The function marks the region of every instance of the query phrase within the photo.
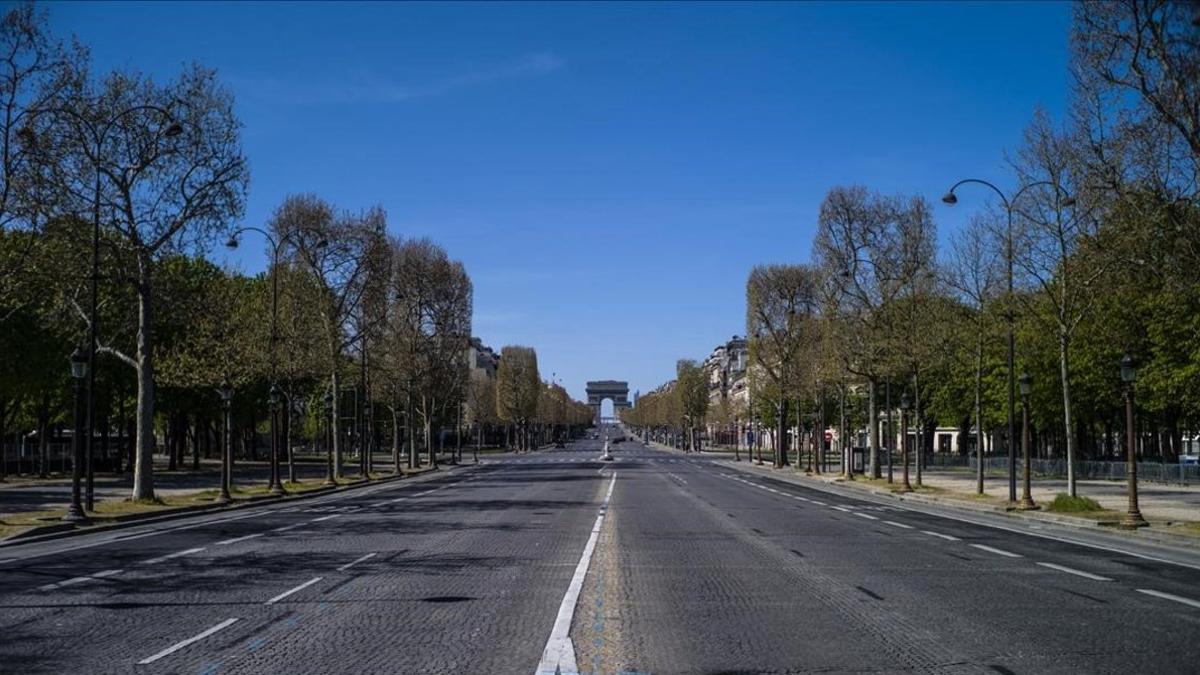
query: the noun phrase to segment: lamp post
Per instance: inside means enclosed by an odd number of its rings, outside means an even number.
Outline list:
[[[908,414],[912,407],[911,400],[907,391],[904,391],[901,396],[900,404],[901,414],[901,441],[902,481],[901,492],[912,492],[912,487],[909,480],[908,424]]]
[[[1138,494],[1136,440],[1134,424],[1134,397],[1133,386],[1137,376],[1136,364],[1130,354],[1125,354],[1120,363],[1120,375],[1124,388],[1126,420],[1127,469],[1128,491],[1128,511],[1119,523],[1123,529],[1135,529],[1149,525],[1143,517],[1138,506]]]
[[[230,503],[232,446],[233,437],[232,432],[232,399],[235,391],[227,379],[223,379],[219,386],[218,391],[221,400],[224,417],[224,440],[221,458],[221,474],[219,495],[216,501],[222,504]]]
[[[324,409],[326,457],[327,461],[327,472],[324,484],[329,485],[337,485],[334,475],[332,442],[333,414],[333,394],[327,391],[323,399]]]
[[[268,490],[270,494],[281,495],[285,493],[280,480],[279,470],[278,435],[278,420],[281,401],[281,393],[276,385],[272,384],[269,390],[268,398],[270,418],[271,445],[270,450],[270,474]]]
[[[89,509],[94,503],[94,476],[92,464],[92,447],[95,401],[96,349],[98,330],[98,295],[101,201],[101,185],[104,172],[100,161],[105,141],[117,122],[127,115],[139,112],[153,112],[162,116],[166,122],[160,129],[160,135],[165,138],[172,138],[182,134],[183,128],[165,108],[149,104],[130,107],[115,114],[100,124],[96,124],[85,116],[69,108],[52,107],[29,110],[32,117],[43,112],[70,116],[90,138],[93,144],[92,164],[94,176],[92,214],[92,244],[89,311],[88,318],[88,344],[86,356],[87,366],[87,390],[85,444],[84,448],[87,477],[86,499]]]
[[[84,444],[82,436],[84,415],[83,390],[83,381],[89,371],[87,357],[83,349],[77,347],[70,357],[70,373],[74,382],[75,398],[72,471],[72,488],[71,501],[67,514],[63,516],[62,521],[78,524],[85,524],[89,521],[81,504],[81,486]]]
[[[1039,186],[1053,186],[1061,199],[1059,204],[1065,208],[1074,205],[1074,200],[1059,184],[1049,181],[1036,181],[1023,185],[1009,198],[995,185],[985,180],[969,178],[955,183],[943,197],[941,201],[950,206],[956,205],[957,201],[955,190],[963,184],[972,183],[981,185],[991,189],[999,196],[1004,206],[1007,218],[1005,255],[1007,271],[1007,289],[1008,293],[1006,318],[1007,328],[1007,382],[1008,386],[1007,409],[1007,446],[1009,458],[1009,502],[1016,502],[1015,438],[1015,339],[1014,284],[1013,217],[1015,204],[1022,194],[1031,188]],[[1073,475],[1073,466],[1068,462],[1068,472]]]
[[[1032,378],[1027,372],[1023,372],[1019,379],[1019,389],[1022,401],[1022,455],[1023,459],[1022,476],[1022,497],[1016,509],[1021,510],[1036,510],[1040,508],[1034,501],[1031,495],[1031,461],[1029,415],[1029,399],[1031,392],[1031,386]]]

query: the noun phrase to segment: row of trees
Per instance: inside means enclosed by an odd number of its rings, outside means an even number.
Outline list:
[[[465,268],[431,240],[392,237],[382,208],[348,212],[311,193],[284,198],[267,224],[238,228],[250,179],[231,95],[212,71],[195,64],[167,83],[133,71],[93,76],[85,47],[55,40],[33,3],[9,8],[0,24],[0,359],[0,443],[9,431],[35,429],[44,454],[51,427],[70,416],[67,357],[79,345],[96,348],[93,424],[102,465],[134,469],[133,499],[154,498],[153,456],[162,435],[172,469],[182,463],[187,446],[197,467],[200,455],[219,446],[222,384],[229,383],[245,456],[257,457],[260,429],[276,432],[290,467],[293,437],[327,438],[333,476],[341,476],[348,449],[357,450],[360,474],[370,475],[372,457],[389,443],[397,471],[404,453],[411,468],[425,455],[432,464],[448,435],[473,424],[478,445],[489,431],[504,426],[521,449],[590,421],[590,412],[558,386],[541,382],[533,349],[506,346],[497,378],[474,375],[466,357],[471,336],[473,287]],[[234,248],[249,241],[263,245],[266,272],[251,276],[210,263],[209,254],[222,243]],[[131,438],[131,457],[109,456],[109,435]],[[265,424],[268,399],[279,401],[279,427]],[[97,265],[90,270],[94,238]]]
[[[880,195],[863,186],[833,187],[820,205],[812,263],[756,267],[746,286],[751,417],[773,427],[784,445],[788,426],[812,427],[814,421],[834,419],[843,439],[859,428],[868,428],[868,471],[880,476],[880,410],[893,410],[903,390],[912,400],[919,448],[931,452],[935,426],[959,427],[959,450],[1007,447],[1007,328],[1014,327],[1016,372],[1028,372],[1032,386],[1029,401],[1037,454],[1066,460],[1071,495],[1076,493],[1074,465],[1081,459],[1118,458],[1123,450],[1122,388],[1117,365],[1126,352],[1141,365],[1136,388],[1142,454],[1173,461],[1200,425],[1200,105],[1200,38],[1194,4],[1159,0],[1076,4],[1071,31],[1073,88],[1069,116],[1061,125],[1039,110],[1027,127],[1021,147],[1009,158],[1011,191],[1002,191],[938,250],[933,205],[920,195]],[[943,199],[950,205],[971,194],[989,197],[988,185],[966,180]],[[682,419],[678,408],[658,419]],[[775,461],[787,462],[784,446]]]

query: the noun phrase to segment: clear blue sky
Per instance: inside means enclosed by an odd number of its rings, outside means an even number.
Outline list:
[[[48,3],[52,26],[90,45],[97,69],[135,68],[166,78],[193,59],[216,68],[235,93],[253,174],[246,222],[262,224],[286,194],[312,191],[349,210],[382,204],[395,234],[432,237],[465,263],[475,283],[475,333],[496,348],[513,342],[536,346],[546,378],[554,371],[578,398],[587,379],[628,379],[632,389],[647,390],[672,377],[676,358],[704,358],[716,344],[744,331],[744,282],[754,263],[808,261],[819,201],[830,186],[859,182],[884,192],[922,193],[934,201],[942,232],[956,228],[984,198],[978,193],[951,210],[936,201],[952,181],[969,175],[1009,181],[1002,164],[1037,105],[1060,115],[1067,95],[1068,5],[1056,3],[702,4],[293,4]],[[263,268],[259,247],[247,246],[232,261],[251,272]]]

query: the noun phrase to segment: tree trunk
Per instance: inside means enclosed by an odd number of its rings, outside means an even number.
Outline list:
[[[400,461],[401,435],[400,415],[398,407],[391,407],[393,426],[392,448],[393,472],[397,474],[401,472]]]
[[[786,398],[781,397],[776,406],[777,426],[777,431],[778,437],[776,445],[775,460],[775,467],[780,468],[790,465],[787,455],[789,448],[787,436],[787,402]]]
[[[869,433],[869,454],[868,458],[870,475],[874,480],[882,477],[879,459],[879,433],[878,416],[876,402],[876,390],[877,386],[876,379],[873,377],[868,379],[868,419],[870,428]]]
[[[1059,340],[1059,354],[1061,382],[1064,410],[1064,424],[1066,451],[1067,473],[1067,492],[1072,497],[1077,496],[1077,489],[1075,467],[1075,444],[1074,431],[1072,427],[1072,415],[1068,352],[1069,342],[1065,332],[1060,331]]]
[[[332,406],[331,432],[332,440],[333,468],[333,478],[338,481],[342,476],[342,449],[340,407],[340,380],[338,372],[335,367],[331,374]]]
[[[136,356],[137,395],[136,410],[136,452],[131,501],[154,500],[153,455],[155,447],[154,422],[155,387],[152,348],[153,311],[148,266],[148,262],[142,262],[143,270],[138,289],[138,322]]]
[[[983,430],[982,399],[983,342],[981,337],[976,346],[976,366],[974,387],[975,431],[977,470],[976,475],[976,492],[981,495],[985,493],[984,481],[984,453]]]

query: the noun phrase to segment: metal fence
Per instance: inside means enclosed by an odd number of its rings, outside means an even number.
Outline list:
[[[1192,464],[1153,462],[1138,462],[1137,470],[1139,480],[1171,484],[1200,483],[1200,465]],[[1082,479],[1109,480],[1126,480],[1126,461],[1076,461],[1076,477]],[[938,468],[965,468],[975,472],[977,465],[976,458],[972,456],[933,454],[926,457],[925,467]],[[1045,478],[1067,478],[1067,464],[1065,459],[1033,459],[1031,463],[1032,475]],[[1006,475],[1008,468],[1008,457],[984,457],[984,473]],[[1022,458],[1018,457],[1016,462],[1019,472],[1023,466]]]

